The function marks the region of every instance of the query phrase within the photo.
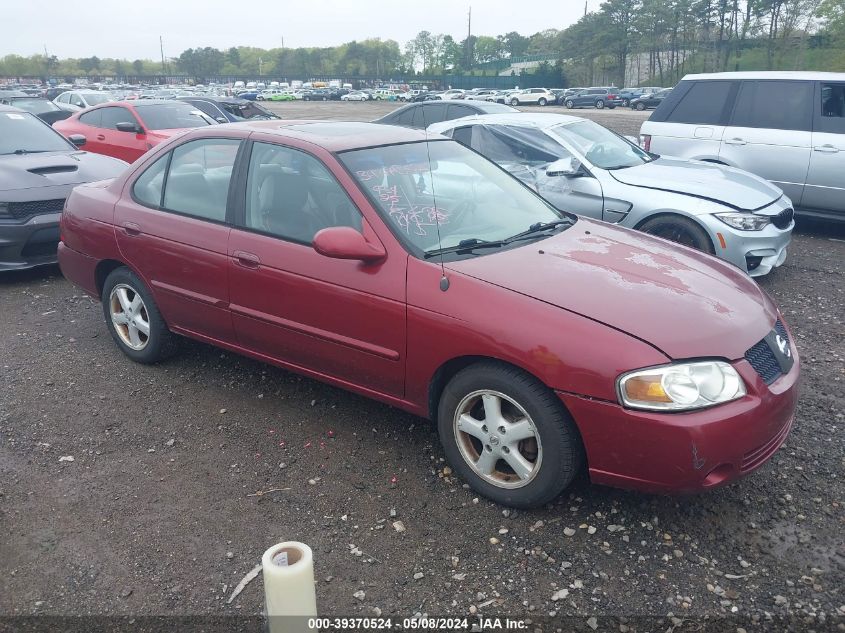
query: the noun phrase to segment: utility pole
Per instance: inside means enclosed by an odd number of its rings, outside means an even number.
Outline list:
[[[163,49],[163,39],[161,35],[160,36],[160,49],[161,55],[162,73],[166,75],[167,74],[165,61],[165,57]]]
[[[586,17],[588,13],[588,0],[585,0],[584,11],[584,16]]]
[[[472,65],[472,53],[471,30],[471,4],[468,10],[468,33],[466,43],[466,49],[465,53],[466,61],[466,66],[469,71]]]

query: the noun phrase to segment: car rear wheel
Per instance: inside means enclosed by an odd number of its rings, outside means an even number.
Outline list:
[[[641,102],[635,105],[635,109],[638,111],[644,111],[646,108],[645,104]]]
[[[511,100],[511,105],[515,107],[519,105],[519,103],[518,99],[515,98]]]
[[[544,98],[540,98],[538,101],[538,105],[541,106],[546,106],[547,104],[547,100]]]
[[[574,107],[574,102],[571,100],[567,100],[565,103],[566,108],[569,109],[573,109]]]
[[[663,215],[648,220],[638,227],[642,231],[710,254],[714,253],[712,241],[702,227],[689,218],[677,215]]]
[[[175,351],[177,339],[168,329],[149,291],[141,280],[127,268],[121,267],[111,272],[105,280],[102,293],[102,305],[107,325],[113,338],[123,353],[136,362],[147,364],[155,363],[168,357]]]
[[[595,108],[598,109],[603,109],[605,104],[603,100],[597,100],[595,103]]]
[[[554,393],[533,377],[514,367],[491,361],[471,365],[454,376],[443,391],[438,408],[438,431],[449,462],[457,473],[481,494],[498,503],[519,508],[535,507],[552,500],[570,484],[580,469],[583,459],[579,435],[571,418]]]

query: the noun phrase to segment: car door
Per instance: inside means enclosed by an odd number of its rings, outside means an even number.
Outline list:
[[[185,142],[145,166],[139,177],[130,180],[126,192],[115,207],[115,232],[121,253],[127,263],[142,276],[154,293],[165,320],[171,328],[203,337],[211,342],[219,341],[232,344],[235,340],[229,308],[228,270],[229,208],[229,187],[241,140],[228,138],[207,138]]]
[[[102,149],[101,153],[107,154],[130,163],[136,160],[147,151],[148,147],[145,136],[134,131],[123,131],[117,129],[118,123],[130,123],[140,127],[140,123],[129,109],[121,106],[108,106],[94,110],[100,113],[99,128],[95,136]]]
[[[99,139],[101,127],[100,128],[101,114],[100,109],[94,109],[87,112],[82,112],[76,120],[76,129],[71,130],[70,133],[79,133],[85,136],[86,139],[85,150],[93,153],[104,154],[109,154],[103,140]]]
[[[328,258],[317,253],[310,244],[317,231],[330,226],[347,226],[361,232],[371,241],[379,239],[343,187],[355,187],[350,177],[339,167],[332,173],[321,160],[335,160],[327,153],[320,158],[299,149],[257,141],[252,147],[239,216],[229,241],[231,310],[237,338],[243,347],[289,367],[400,398],[404,392],[406,332],[405,297],[406,252],[389,253],[385,260],[375,263]]]
[[[845,82],[820,82],[816,87],[810,164],[803,196],[800,203],[803,208],[818,209],[839,214],[845,214]]]
[[[814,89],[813,81],[758,80],[754,81],[743,81],[738,94],[730,123],[725,129],[720,147],[719,159],[725,163],[739,167],[771,181],[783,190],[795,204],[800,204],[803,192],[810,160],[812,135],[812,108]]]

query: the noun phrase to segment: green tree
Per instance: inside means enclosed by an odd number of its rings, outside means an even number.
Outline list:
[[[134,71],[136,75],[142,75],[144,68],[144,63],[141,59],[137,59],[132,62],[132,66]]]

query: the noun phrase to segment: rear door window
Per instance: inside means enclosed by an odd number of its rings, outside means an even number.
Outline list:
[[[708,125],[724,124],[726,110],[729,104],[732,81],[701,81],[694,83],[667,118],[667,122],[680,123],[690,123]]]
[[[845,134],[845,82],[841,83],[821,83],[820,100],[816,108],[816,122],[814,127],[815,131],[821,132]]]
[[[117,123],[131,123],[136,124],[137,122],[133,115],[125,108],[121,107],[106,107],[96,110],[101,113],[101,118],[98,124],[99,127],[116,130]]]
[[[765,81],[743,81],[739,93],[731,122],[731,126],[768,129],[811,131],[813,92],[813,83],[805,81],[791,81],[767,80]]]
[[[79,121],[84,124],[95,127],[100,127],[101,115],[101,109],[97,109],[89,112],[84,113],[79,117]]]
[[[451,120],[468,116],[475,114],[475,112],[469,107],[462,105],[449,104],[448,107],[446,120]]]

